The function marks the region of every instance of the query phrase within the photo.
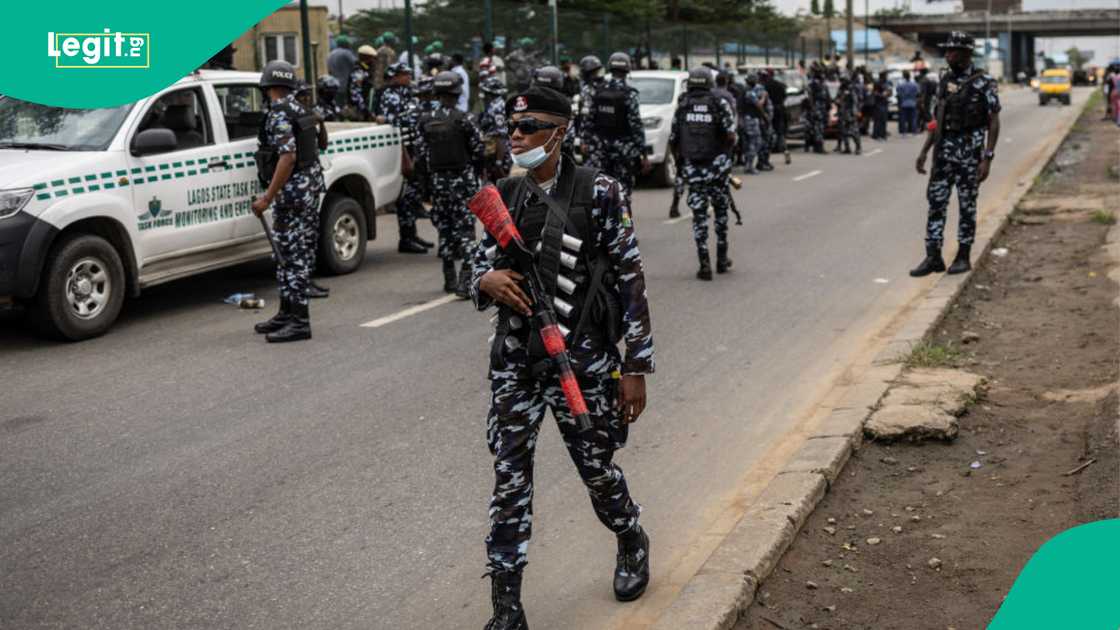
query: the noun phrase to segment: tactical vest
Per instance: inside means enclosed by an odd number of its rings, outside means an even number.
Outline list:
[[[748,90],[744,97],[744,114],[749,117],[759,119],[763,118],[763,111],[756,94],[749,87]]]
[[[536,262],[546,299],[551,301],[556,297],[572,307],[567,314],[556,308],[556,314],[560,323],[571,331],[566,340],[570,348],[586,337],[597,347],[617,344],[623,336],[621,300],[617,290],[617,280],[606,252],[596,246],[591,214],[594,201],[594,183],[599,171],[577,166],[569,159],[565,158],[557,184],[550,196],[567,212],[562,216],[530,192],[522,177],[511,177],[500,180],[497,185],[504,201],[512,210],[515,223],[531,251],[537,251]],[[505,339],[512,331],[536,325],[503,304],[500,308],[495,341],[492,346],[492,361],[498,361],[505,346]],[[528,353],[531,364],[539,365],[548,358],[537,331],[531,329],[528,338]],[[564,246],[565,234],[583,242],[578,252]],[[574,257],[574,269],[564,264],[562,257]]]
[[[285,101],[271,106],[284,111],[291,122],[296,142],[296,171],[318,162],[319,155],[317,122],[314,113]],[[265,189],[269,186],[279,162],[280,154],[276,147],[270,146],[267,136],[267,125],[268,117],[267,113],[262,119],[258,135],[259,147],[255,155],[258,172],[258,180]]]
[[[593,125],[596,132],[602,135],[615,138],[624,137],[631,132],[628,114],[628,106],[629,90],[626,86],[618,87],[604,84],[595,90],[593,98],[595,113],[593,120]]]
[[[724,143],[723,138],[724,134],[721,127],[719,117],[720,106],[719,97],[707,92],[701,94],[689,93],[680,109],[683,122],[681,129],[681,152],[684,158],[691,162],[710,162],[723,152]]]
[[[438,113],[426,114],[419,125],[429,150],[429,168],[433,171],[459,171],[468,166],[470,159],[467,144],[467,137],[463,127],[464,112],[453,110],[448,114]]]
[[[951,132],[966,132],[987,127],[989,120],[986,98],[972,86],[978,77],[974,75],[966,79],[963,85],[952,95],[947,94],[947,87],[949,80],[944,81],[940,90],[940,98],[944,99],[944,131]]]

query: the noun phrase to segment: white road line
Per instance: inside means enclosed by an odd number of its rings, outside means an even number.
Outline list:
[[[878,154],[882,152],[884,150],[880,148],[879,148],[864,154],[864,157],[870,157]]]
[[[691,213],[688,213],[676,218],[665,220],[661,223],[668,225],[672,225],[692,218]]]
[[[819,170],[815,170],[808,173],[793,178],[792,181],[796,182],[804,180],[818,175],[824,171]]]
[[[448,295],[430,301],[425,303],[410,307],[393,314],[372,320],[359,326],[369,328],[377,328],[406,318],[440,306],[446,304],[460,300],[456,295]]]

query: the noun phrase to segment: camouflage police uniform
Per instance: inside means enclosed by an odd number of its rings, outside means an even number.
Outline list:
[[[971,245],[975,236],[978,192],[979,192],[978,169],[985,147],[986,134],[991,116],[1000,112],[1001,107],[998,95],[998,84],[990,75],[979,72],[973,65],[960,74],[949,69],[944,73],[938,86],[936,111],[940,112],[943,104],[959,106],[961,114],[955,115],[948,106],[940,121],[940,142],[934,148],[933,162],[927,192],[929,207],[926,234],[926,247],[941,249],[948,206],[953,187],[957,189],[960,211],[958,233],[958,240],[961,245]],[[967,112],[970,108],[974,113],[970,121]]]
[[[362,121],[371,119],[372,105],[369,101],[373,87],[373,80],[370,68],[359,60],[354,66],[349,76],[348,84],[348,105],[353,111],[352,115],[358,120]]]
[[[636,183],[638,166],[644,153],[645,136],[641,118],[637,90],[627,84],[625,80],[613,76],[597,84],[591,93],[587,116],[580,124],[580,143],[589,147],[588,165],[598,168],[618,181],[622,186],[624,196],[629,204],[630,195]],[[626,94],[617,105],[625,108],[624,116],[625,124],[616,115],[612,126],[605,125],[610,115],[602,109],[601,97],[608,91]]]
[[[619,535],[636,529],[641,508],[631,497],[622,470],[613,461],[614,452],[625,445],[628,432],[617,407],[620,374],[646,374],[654,372],[654,349],[644,276],[644,268],[626,199],[617,180],[601,173],[595,175],[589,217],[592,242],[582,245],[605,253],[613,290],[620,304],[622,337],[626,350],[624,358],[617,346],[585,334],[574,344],[570,333],[567,339],[573,366],[595,428],[580,433],[553,371],[535,372],[529,355],[530,329],[526,324],[493,339],[489,375],[491,383],[490,408],[487,419],[487,444],[494,457],[495,487],[490,506],[490,533],[486,540],[488,563],[492,571],[520,572],[527,563],[527,550],[532,528],[533,456],[546,410],[551,410],[570,455],[588,491],[596,515],[607,528]],[[488,233],[474,252],[471,294],[479,311],[487,309],[495,302],[478,288],[482,276],[496,267],[486,252],[497,243]],[[576,169],[573,161],[565,159],[558,180],[563,178],[563,169]],[[508,315],[508,307],[500,306],[499,315]],[[534,199],[526,195],[523,208]]]
[[[856,87],[849,81],[841,85],[836,100],[838,108],[839,134],[838,148],[845,153],[851,152],[851,144],[854,143],[855,152],[858,156],[861,152],[861,138],[858,121],[858,114],[861,110],[862,105],[859,92]]]
[[[509,145],[509,127],[505,107],[505,97],[501,94],[495,94],[485,105],[479,119],[479,125],[483,138],[505,148],[502,159],[493,158],[487,165],[488,176],[495,180],[508,176],[512,168],[512,156]]]
[[[377,115],[384,117],[385,121],[399,130],[403,145],[410,150],[415,142],[420,115],[420,103],[410,86],[402,85],[388,85],[382,90],[378,103]],[[401,193],[396,205],[396,213],[399,229],[402,236],[414,235],[417,216],[422,212],[422,197],[417,183],[410,177],[404,181]]]
[[[320,194],[324,191],[325,185],[320,163],[316,160],[304,166],[297,165],[273,202],[274,234],[277,246],[285,262],[276,269],[281,299],[293,304],[307,305],[310,276],[314,262]],[[279,154],[297,153],[295,122],[289,112],[295,112],[297,116],[307,113],[292,93],[271,104],[265,120],[263,135],[264,144]]]
[[[711,93],[706,91],[689,91],[682,99],[672,121],[669,144],[677,149],[678,154],[685,157],[681,169],[682,175],[688,186],[687,204],[693,214],[693,234],[702,268],[710,258],[708,246],[708,208],[710,204],[714,211],[717,248],[725,254],[728,246],[728,213],[730,204],[728,186],[728,180],[732,166],[732,160],[728,149],[724,148],[724,137],[735,134],[736,128],[735,116],[729,103],[713,95],[707,108],[716,107],[709,125],[714,125],[720,146],[719,153],[711,160],[688,160],[688,147],[683,144],[686,140],[684,126],[688,124],[687,117],[690,112],[690,101]]]
[[[427,178],[426,185],[432,197],[431,217],[439,236],[437,255],[444,261],[467,260],[475,240],[474,219],[467,206],[467,201],[479,190],[479,181],[475,171],[481,169],[484,153],[484,147],[478,126],[465,114],[459,118],[466,140],[468,162],[464,167],[451,170],[432,170],[431,158],[435,149],[428,143],[423,132],[424,124],[434,119],[448,117],[459,110],[438,105],[434,110],[421,118],[421,132],[416,137],[417,158],[424,168]]]
[[[823,147],[826,119],[829,114],[829,104],[830,100],[827,88],[818,76],[813,76],[809,80],[804,112],[806,127],[805,133],[806,137],[805,150],[821,150]]]
[[[744,95],[744,102],[746,106],[743,113],[742,128],[745,137],[743,147],[745,165],[748,173],[755,173],[756,159],[763,148],[762,119],[763,107],[759,91],[754,88],[748,88]]]

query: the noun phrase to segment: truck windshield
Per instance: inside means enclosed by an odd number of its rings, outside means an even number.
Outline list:
[[[1069,82],[1069,78],[1064,75],[1052,75],[1042,77],[1041,82],[1049,84],[1064,84]]]
[[[9,148],[40,150],[90,151],[103,150],[109,145],[131,109],[132,104],[112,108],[90,109],[68,109],[36,104],[8,97],[0,97],[0,149]]]
[[[629,85],[638,90],[639,105],[654,105],[667,104],[673,102],[676,79],[665,78],[635,77],[628,81]]]

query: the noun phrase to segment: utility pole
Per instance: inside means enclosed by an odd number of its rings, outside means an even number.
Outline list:
[[[338,19],[338,27],[340,36],[343,32],[344,23],[343,10],[343,0],[339,0]]]
[[[869,0],[865,0],[865,17],[864,40],[864,65],[865,67],[869,65],[869,42],[868,44],[869,37],[870,23]]]
[[[985,42],[984,47],[985,69],[990,59],[991,19],[992,0],[988,0],[985,15]]]
[[[484,0],[484,38],[486,42],[492,42],[494,37],[493,32],[493,11],[492,0]]]
[[[404,0],[405,19],[404,23],[405,33],[405,46],[407,53],[411,73],[415,75],[415,69],[417,66],[413,46],[412,19],[412,5],[411,0]]]
[[[551,57],[553,65],[559,66],[559,50],[560,46],[558,36],[558,13],[557,0],[549,0],[550,19],[552,42],[552,53]]]
[[[304,70],[305,81],[310,85],[315,85],[314,74],[316,69],[312,67],[311,39],[307,0],[300,0],[300,15],[302,35],[302,58]]]
[[[846,18],[846,61],[849,72],[854,68],[854,27],[853,4],[853,0],[846,0],[845,16]]]

